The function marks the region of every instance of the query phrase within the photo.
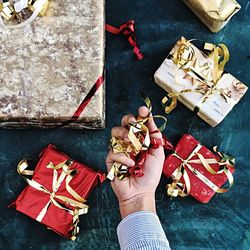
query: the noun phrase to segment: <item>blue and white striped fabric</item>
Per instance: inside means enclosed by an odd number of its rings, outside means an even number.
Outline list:
[[[143,211],[139,211],[141,212],[136,212],[126,217],[122,220],[118,226],[117,231],[118,238],[121,249],[122,250],[170,250],[169,243],[164,232],[161,224],[158,217],[155,213],[151,212]]]

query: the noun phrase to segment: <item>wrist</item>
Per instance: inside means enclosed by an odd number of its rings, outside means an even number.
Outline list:
[[[155,198],[155,194],[153,193],[143,193],[134,196],[126,200],[120,201],[119,200],[120,212],[122,219],[131,214],[135,212],[142,211],[148,211],[156,213]]]

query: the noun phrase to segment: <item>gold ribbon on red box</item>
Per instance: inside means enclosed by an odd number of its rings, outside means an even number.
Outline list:
[[[214,151],[217,153],[221,160],[222,161],[218,161],[214,158],[209,158],[207,159],[199,152],[202,146],[201,144],[198,144],[185,160],[175,151],[171,154],[177,158],[181,161],[181,165],[173,172],[171,177],[174,181],[172,183],[167,185],[167,192],[169,196],[174,197],[180,196],[182,197],[189,196],[191,188],[191,183],[186,168],[216,193],[224,193],[228,191],[232,187],[234,183],[232,172],[230,170],[234,170],[235,160],[233,157],[227,155],[217,151],[217,147],[214,147]],[[229,188],[225,189],[226,188],[220,188],[206,177],[194,167],[193,168],[192,164],[202,164],[205,169],[211,174],[215,175],[224,173],[226,175],[229,182]],[[216,172],[209,164],[218,164],[221,168]],[[194,156],[198,156],[198,159],[194,159],[193,160]],[[184,182],[180,181],[183,176]]]
[[[73,162],[72,160],[67,160],[63,162],[56,165],[50,162],[47,166],[48,169],[52,169],[53,171],[52,191],[50,191],[42,185],[36,181],[32,179],[27,178],[26,176],[33,176],[34,171],[30,170],[27,170],[28,166],[29,166],[27,160],[23,160],[18,164],[17,171],[27,183],[29,185],[35,189],[40,191],[49,195],[49,200],[37,216],[36,220],[40,222],[42,221],[47,212],[49,207],[52,203],[60,209],[64,210],[74,217],[72,222],[73,228],[71,240],[76,240],[76,236],[79,232],[79,228],[77,225],[79,222],[79,216],[88,213],[88,206],[85,204],[86,200],[79,195],[69,184],[72,179],[77,172],[73,169],[69,169]],[[70,195],[72,195],[75,199],[75,200],[65,196],[57,195],[58,190],[64,181],[66,185],[66,189]],[[63,204],[67,204],[74,208],[74,210],[66,206],[63,206]],[[62,170],[59,176],[58,170]]]

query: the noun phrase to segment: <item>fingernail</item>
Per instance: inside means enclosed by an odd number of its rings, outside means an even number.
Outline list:
[[[129,159],[127,163],[129,167],[130,166],[134,166],[135,164],[135,162],[131,159]]]
[[[130,123],[136,122],[136,119],[133,117],[132,116],[129,120]]]

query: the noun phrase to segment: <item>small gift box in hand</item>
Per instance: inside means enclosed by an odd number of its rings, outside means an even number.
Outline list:
[[[166,113],[170,112],[175,108],[177,99],[183,103],[187,107],[195,113],[213,127],[220,123],[240,100],[246,92],[248,88],[242,83],[229,73],[224,72],[224,67],[229,59],[229,52],[227,48],[224,44],[215,45],[206,43],[205,45],[205,49],[210,52],[208,55],[203,53],[188,40],[183,37],[176,44],[155,74],[155,82],[161,87],[168,92],[168,97],[163,99],[163,103]]]
[[[190,135],[183,135],[183,136],[175,147],[174,152],[167,157],[164,164],[163,173],[164,175],[173,179],[173,182],[167,186],[168,195],[175,197],[179,196],[184,197],[190,194],[192,196],[199,201],[203,203],[208,203],[215,193],[223,193],[228,191],[228,189],[221,188],[226,182],[228,180],[230,184],[230,188],[233,184],[233,178],[232,174],[234,171],[234,158],[218,152],[213,153],[193,137]]]
[[[21,212],[42,223],[59,234],[63,236],[74,240],[79,231],[79,227],[77,225],[79,221],[79,216],[88,212],[88,207],[86,204],[86,199],[98,183],[102,183],[105,179],[105,175],[95,171],[85,165],[72,160],[68,156],[57,150],[55,146],[50,145],[40,154],[40,159],[34,171],[27,170],[28,164],[26,160],[21,161],[18,166],[18,172],[28,184],[28,185],[10,206]],[[25,177],[31,175],[32,179]]]

